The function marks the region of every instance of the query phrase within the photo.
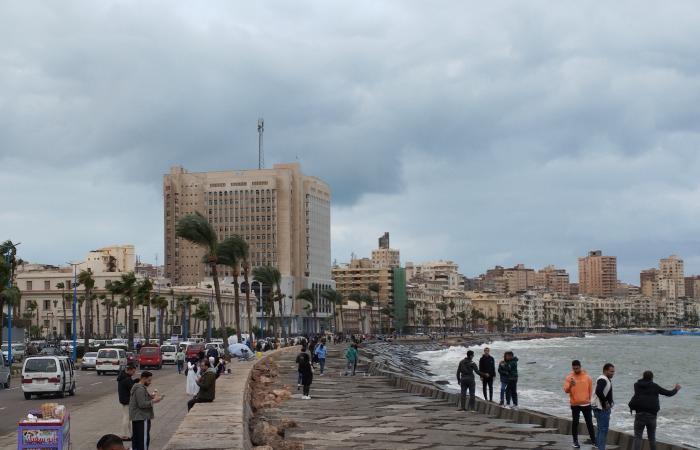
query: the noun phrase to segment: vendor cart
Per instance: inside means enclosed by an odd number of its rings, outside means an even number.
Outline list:
[[[40,419],[32,420],[24,419],[18,422],[17,447],[18,450],[30,449],[53,450],[70,450],[70,417],[68,412],[65,412],[63,419]]]

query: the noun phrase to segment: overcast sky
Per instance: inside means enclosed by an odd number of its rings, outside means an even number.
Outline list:
[[[325,179],[333,187],[333,259],[348,261],[352,252],[367,256],[381,233],[388,231],[403,260],[453,259],[471,277],[492,266],[522,263],[538,268],[551,263],[568,269],[576,280],[576,258],[595,248],[618,257],[620,279],[637,283],[639,270],[657,265],[659,258],[675,253],[686,259],[686,273],[700,273],[700,5],[696,2],[529,2],[320,1],[250,2],[94,1],[0,2],[0,238],[22,242],[20,256],[31,261],[57,263],[82,258],[89,248],[131,242],[145,261],[163,257],[161,176],[174,164],[193,171],[254,168],[257,164],[256,118],[264,115],[266,164],[299,160],[305,173]]]

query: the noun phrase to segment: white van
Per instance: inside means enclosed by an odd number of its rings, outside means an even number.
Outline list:
[[[175,364],[176,362],[176,357],[177,347],[174,345],[164,344],[160,346],[162,358],[162,363],[164,364],[168,363]]]
[[[98,350],[95,367],[97,375],[101,375],[109,371],[118,373],[126,367],[127,361],[126,352],[124,349],[116,348],[106,348]]]
[[[29,400],[33,394],[36,395],[54,393],[61,398],[67,393],[71,396],[75,394],[76,384],[76,380],[73,365],[69,357],[61,356],[36,356],[25,359],[22,370],[22,389],[25,399]]]

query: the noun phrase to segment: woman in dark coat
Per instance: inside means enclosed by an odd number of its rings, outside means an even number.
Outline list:
[[[309,394],[310,386],[313,380],[313,371],[311,366],[310,359],[308,353],[302,353],[297,357],[298,369],[299,373],[301,376],[301,383],[303,387],[303,392],[302,399],[310,400],[311,398]]]

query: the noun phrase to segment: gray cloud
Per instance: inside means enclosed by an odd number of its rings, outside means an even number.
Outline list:
[[[619,253],[624,280],[635,280],[637,270],[674,251],[687,258],[689,270],[700,271],[696,237],[700,127],[697,110],[700,98],[698,8],[692,1],[661,5],[649,2],[581,3],[574,7],[543,2],[499,2],[487,5],[453,2],[347,2],[188,3],[118,1],[2,4],[0,15],[0,190],[14,194],[0,214],[4,234],[24,242],[27,258],[54,262],[81,256],[87,248],[117,242],[135,242],[146,259],[162,249],[159,180],[172,164],[195,170],[254,167],[257,161],[255,123],[258,115],[265,115],[267,164],[298,159],[306,172],[329,180],[334,190],[334,257],[345,260],[351,251],[367,252],[375,241],[358,244],[358,238],[389,230],[410,259],[451,257],[473,275],[493,264],[524,262],[538,266],[552,262],[574,270],[576,257],[593,247]]]

